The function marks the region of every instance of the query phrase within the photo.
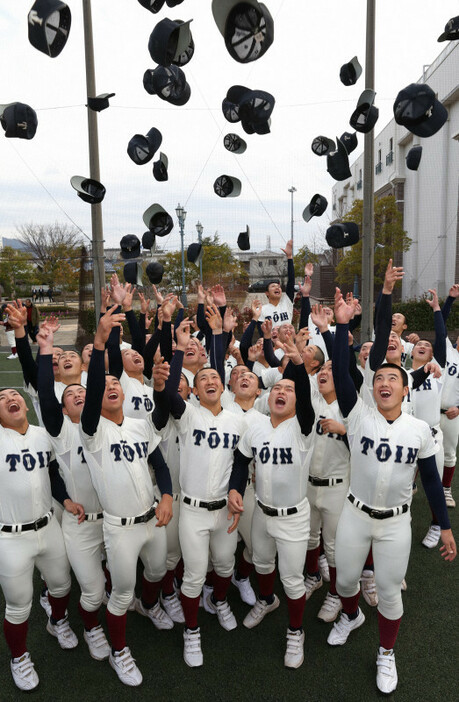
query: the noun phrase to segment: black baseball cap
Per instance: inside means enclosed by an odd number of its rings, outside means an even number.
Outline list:
[[[162,66],[168,66],[172,63],[174,63],[189,49],[192,42],[192,37],[190,27],[191,20],[185,21],[165,18],[157,23],[150,36],[148,48],[151,58],[158,64]],[[191,55],[183,63],[189,62],[194,50],[194,43]]]
[[[358,141],[356,132],[351,133],[349,132],[345,132],[341,135],[340,139],[344,145],[348,154],[352,153],[356,149],[358,145]]]
[[[327,155],[327,154],[336,150],[336,146],[335,142],[327,137],[321,135],[314,138],[311,145],[311,149],[316,155],[321,156]]]
[[[337,146],[337,150],[327,155],[327,170],[334,179],[338,181],[346,180],[348,178],[352,176],[349,166],[349,160],[347,151],[342,141],[337,136],[336,140]]]
[[[359,62],[357,56],[355,56],[347,63],[341,66],[340,73],[340,79],[343,84],[347,86],[354,85],[362,73],[362,67]]]
[[[440,42],[451,40],[459,40],[459,15],[450,19],[445,26],[445,30],[440,36],[437,41]]]
[[[164,268],[162,264],[157,261],[153,261],[148,264],[146,268],[146,273],[148,278],[153,285],[159,284],[162,280],[164,272]]]
[[[256,0],[213,0],[212,5],[213,16],[220,32],[224,38],[226,47],[231,57],[241,63],[248,63],[256,60],[264,55],[273,42],[274,38],[274,21],[267,7]]]
[[[70,181],[73,188],[76,190],[79,197],[86,202],[90,204],[98,204],[104,199],[106,191],[105,187],[99,182],[93,179],[79,176],[73,176]]]
[[[87,106],[94,111],[99,112],[109,107],[109,98],[115,97],[115,93],[104,93],[94,97],[88,97],[87,99],[88,101]]]
[[[222,175],[216,179],[213,186],[215,192],[218,196],[223,198],[230,197],[236,197],[240,194],[242,185],[240,180],[235,177],[227,175]]]
[[[362,92],[359,98],[357,105],[349,121],[351,126],[357,131],[363,133],[369,133],[374,128],[379,116],[379,111],[377,107],[373,105],[376,94],[373,90],[367,89]]]
[[[434,135],[444,124],[448,117],[448,111],[436,97],[435,92],[426,84],[410,84],[399,92],[393,106],[395,121],[405,127],[414,134],[420,137],[428,137]]]
[[[126,263],[123,270],[123,274],[125,282],[138,286],[142,286],[142,264],[131,260],[130,262]]]
[[[129,234],[122,237],[120,241],[121,257],[126,260],[133,258],[138,258],[140,255],[140,239],[135,235]]]
[[[171,65],[166,67],[160,66],[154,69],[150,69],[145,72],[143,79],[143,83],[146,91],[150,94],[155,94],[162,99],[172,104],[180,106],[185,104],[189,99],[191,94],[191,90],[184,73],[178,66]]]
[[[422,154],[422,145],[416,145],[411,148],[408,153],[406,157],[406,164],[408,169],[415,171],[418,169],[421,160]]]
[[[0,106],[0,121],[1,125],[5,131],[5,136],[9,138],[17,138],[31,140],[35,135],[38,124],[38,119],[35,111],[29,105],[18,102],[12,103]]]
[[[233,153],[237,154],[241,154],[246,151],[247,145],[245,141],[235,133],[226,134],[223,141],[225,149]]]
[[[327,199],[323,196],[319,194],[315,194],[311,199],[310,203],[305,208],[302,215],[304,220],[308,223],[312,217],[317,216],[321,216],[325,211],[328,205]]]
[[[71,24],[71,12],[67,4],[58,0],[36,0],[28,14],[28,35],[29,41],[34,48],[52,57],[58,56],[61,52],[68,40]]]
[[[170,233],[174,225],[172,218],[162,206],[157,203],[153,203],[143,214],[143,220],[148,229],[156,236],[162,237]]]
[[[250,229],[248,225],[246,225],[246,230],[243,232],[239,233],[237,241],[238,248],[243,251],[250,250]]]
[[[344,222],[342,223],[335,224],[329,227],[326,232],[326,240],[330,247],[335,248],[341,248],[354,245],[359,241],[359,228],[357,224],[353,222]]]
[[[159,160],[153,163],[153,174],[155,179],[160,182],[168,180],[168,160],[167,155],[160,151]]]

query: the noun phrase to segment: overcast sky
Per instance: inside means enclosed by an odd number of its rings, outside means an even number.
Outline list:
[[[195,224],[200,219],[206,236],[218,232],[221,238],[235,247],[238,233],[250,225],[252,250],[262,250],[269,235],[273,250],[283,247],[290,234],[290,186],[295,185],[294,206],[295,248],[307,243],[312,247],[325,231],[331,216],[331,191],[334,181],[326,171],[326,159],[315,156],[310,147],[312,139],[320,133],[334,138],[350,128],[348,121],[364,85],[364,74],[355,86],[344,87],[339,80],[340,67],[356,54],[364,67],[366,2],[362,0],[264,0],[274,19],[276,39],[264,57],[250,64],[238,64],[228,54],[211,12],[211,0],[186,0],[179,6],[153,15],[135,0],[92,0],[97,93],[116,92],[109,109],[98,114],[101,180],[107,191],[102,207],[106,246],[117,246],[124,233],[143,234],[142,214],[149,205],[158,201],[174,218],[178,201],[187,208],[186,245],[197,238]],[[0,103],[23,101],[38,111],[38,130],[33,140],[6,139],[0,128],[0,236],[15,236],[16,226],[26,223],[74,222],[91,237],[90,206],[78,198],[69,181],[72,175],[89,176],[82,1],[67,0],[73,14],[70,37],[60,56],[52,59],[33,48],[28,41],[27,16],[32,0],[0,1]],[[400,89],[421,78],[423,65],[431,63],[446,45],[436,41],[448,20],[458,12],[457,0],[376,0],[376,104],[381,112],[375,134],[391,119],[393,100]],[[155,67],[148,51],[148,39],[156,23],[165,17],[193,20],[191,27],[196,49],[191,62],[183,68],[191,87],[191,98],[185,106],[175,107],[144,91],[142,80],[145,69]],[[232,125],[224,119],[220,105],[229,87],[236,84],[271,92],[276,97],[270,135],[245,135],[240,124]],[[144,134],[155,125],[163,134],[162,150],[169,157],[169,181],[157,183],[152,176],[152,163],[137,167],[126,153],[128,141],[136,133]],[[213,193],[213,181],[223,173],[239,177],[243,188],[240,197],[221,199]],[[306,224],[300,215],[314,193],[324,194],[330,204],[322,218]],[[243,156],[232,155],[223,148],[223,136],[231,131],[241,134],[249,146]],[[180,247],[177,222],[171,234],[160,243],[169,251]],[[363,134],[358,149],[352,156],[362,153]]]

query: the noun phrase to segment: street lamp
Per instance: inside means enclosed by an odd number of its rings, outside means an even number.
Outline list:
[[[187,308],[187,299],[185,283],[185,270],[184,247],[184,225],[187,212],[179,203],[176,208],[176,214],[179,222],[181,241],[181,257],[182,279],[182,290],[181,301],[185,308]]]
[[[297,189],[292,185],[288,190],[291,194],[291,230],[292,250],[292,256],[293,254],[293,246],[294,230],[293,209],[293,196]]]
[[[203,226],[199,220],[196,225],[196,229],[198,233],[198,238],[199,244],[203,245],[202,244],[202,240]],[[202,256],[199,262],[200,278],[201,284],[203,283],[202,268]]]

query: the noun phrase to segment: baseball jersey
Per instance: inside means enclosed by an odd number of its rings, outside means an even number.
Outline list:
[[[54,381],[54,388],[55,394],[60,403],[62,401],[62,396],[64,391],[68,385],[60,381]],[[87,371],[82,371],[79,385],[80,383],[84,387],[86,387],[87,381]]]
[[[144,513],[153,505],[153,486],[148,467],[148,457],[160,443],[160,436],[155,432],[151,420],[124,418],[121,426],[101,416],[95,434],[91,436],[86,434],[80,423],[79,432],[92,481],[104,511],[118,517],[134,517]]]
[[[177,430],[173,420],[170,417],[165,427],[159,432],[161,439],[159,446],[170,473],[172,485],[172,492],[176,494],[180,492],[179,476],[180,468],[180,453],[179,440]]]
[[[350,492],[359,500],[370,507],[383,510],[411,503],[412,495],[412,485],[417,467],[417,460],[426,458],[435,454],[438,450],[438,445],[434,442],[428,424],[404,412],[390,424],[378,410],[370,407],[359,398],[345,421],[351,453]]]
[[[444,378],[441,402],[441,408],[446,410],[450,407],[459,407],[459,377],[458,373],[459,365],[459,353],[452,345],[448,338],[447,340],[447,358],[446,371]]]
[[[1,461],[0,466],[0,524],[21,524],[31,522],[43,516],[51,509],[52,503],[51,485],[49,475],[49,463],[54,456],[50,439],[44,428],[30,425],[24,435],[15,430],[0,426]]]
[[[344,424],[337,400],[329,404],[319,393],[311,398],[316,417],[309,473],[312,476],[323,479],[332,477],[344,479],[348,477],[350,466],[350,454],[343,435],[328,432],[324,432],[320,423],[320,419],[333,419]]]
[[[414,344],[404,340],[400,336],[401,346],[402,346],[401,363],[402,367],[409,366],[410,365],[411,355],[412,349],[414,348]]]
[[[120,383],[122,387],[125,397],[123,404],[123,413],[125,417],[130,417],[136,419],[147,419],[154,409],[153,396],[153,388],[135,378],[131,377],[123,370],[120,379]]]
[[[270,303],[263,305],[259,321],[261,323],[267,319],[271,319],[274,327],[280,326],[282,324],[287,322],[291,323],[293,314],[293,303],[285,292],[283,293],[278,304],[274,305]]]
[[[233,463],[234,453],[244,428],[244,420],[235,414],[224,409],[216,415],[202,406],[196,407],[186,402],[185,410],[180,419],[174,420],[179,438],[180,458],[180,488],[185,495],[207,501],[218,500],[227,496],[229,480]]]
[[[437,427],[440,423],[440,413],[443,383],[446,372],[446,368],[442,370],[442,374],[440,378],[435,378],[431,373],[419,387],[411,391],[411,399],[414,416],[426,422],[431,427]]]
[[[67,415],[64,419],[59,435],[55,437],[49,437],[59,464],[60,472],[65,484],[68,495],[75,502],[82,504],[86,513],[95,513],[101,511],[101,506],[96,492],[93,485],[81,442],[78,424],[72,422]]]
[[[254,421],[243,435],[238,447],[239,451],[245,456],[254,458],[255,466],[255,490],[257,498],[265,505],[275,507],[290,507],[299,504],[306,496],[307,490],[311,449],[311,438],[303,435],[298,421],[296,417],[291,418],[284,421],[274,428],[269,417],[262,415]]]

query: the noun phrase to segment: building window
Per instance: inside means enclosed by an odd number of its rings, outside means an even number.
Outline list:
[[[389,141],[389,151],[392,152],[393,150],[393,138],[391,137]]]
[[[357,190],[361,190],[362,188],[362,181],[361,176],[359,180],[356,184],[356,188]]]
[[[269,261],[269,265],[272,266],[276,266],[277,264],[277,259],[270,259]]]
[[[386,166],[390,165],[393,161],[394,155],[392,149],[386,156]]]
[[[258,264],[261,269],[263,266],[263,262],[261,261],[259,261]]]

